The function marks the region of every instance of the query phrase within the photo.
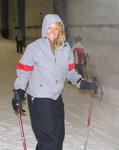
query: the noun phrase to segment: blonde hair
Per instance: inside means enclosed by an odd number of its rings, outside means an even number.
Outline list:
[[[66,40],[65,36],[64,27],[62,23],[58,22],[55,23],[60,30],[60,33],[57,40],[53,43],[51,45],[52,49],[54,50],[60,47],[60,45],[62,45],[65,41]]]

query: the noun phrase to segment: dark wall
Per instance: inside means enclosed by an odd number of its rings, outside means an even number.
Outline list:
[[[17,1],[18,13],[18,29],[22,30],[24,34],[24,39],[23,44],[25,47],[25,0],[19,0]]]
[[[68,29],[67,24],[68,26],[67,17],[67,0],[54,0],[54,13],[58,14],[61,18],[62,19],[65,26],[66,36],[67,40],[71,45],[70,40],[70,31]]]
[[[66,11],[67,13],[67,1],[65,0],[54,0],[54,12],[59,15],[62,19],[65,25],[67,24]]]
[[[8,38],[9,37],[9,33],[8,22],[8,0],[1,0],[1,34],[4,38]]]

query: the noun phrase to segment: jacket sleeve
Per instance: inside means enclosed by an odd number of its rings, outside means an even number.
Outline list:
[[[30,75],[34,68],[34,64],[32,52],[33,50],[31,46],[28,46],[25,51],[25,52],[18,63],[17,63],[16,67],[17,71],[17,77],[14,84],[16,90],[17,89],[21,89],[25,91],[27,84],[29,80]]]
[[[67,69],[68,67],[67,74],[67,78],[70,82],[71,81],[72,84],[77,86],[80,87],[80,80],[84,78],[81,76],[81,75],[77,73],[75,69],[74,58],[73,52],[70,47],[68,55],[68,65]]]

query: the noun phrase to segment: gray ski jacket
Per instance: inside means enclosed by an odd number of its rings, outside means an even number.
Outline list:
[[[73,84],[78,86],[78,85],[77,81],[81,78],[82,78],[75,70],[73,53],[71,49],[71,48],[67,42],[60,46],[54,53],[52,52],[50,44],[46,34],[48,27],[54,22],[60,22],[63,24],[61,20],[58,15],[52,14],[51,15],[47,15],[44,19],[42,27],[42,37],[28,45],[23,55],[17,65],[17,77],[14,84],[15,85],[15,89],[22,89],[24,90],[33,97],[42,98],[50,98],[54,100],[56,100],[62,92],[64,87],[64,85],[66,78]]]

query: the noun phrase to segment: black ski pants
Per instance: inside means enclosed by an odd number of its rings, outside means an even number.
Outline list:
[[[78,74],[82,75],[83,79],[85,77],[84,74],[84,68],[83,64],[75,64],[75,68],[78,73]]]
[[[55,100],[47,98],[35,98],[33,101],[32,98],[29,94],[28,96],[28,104],[31,120],[31,125],[38,143],[37,142],[36,150],[62,150],[65,131],[64,126],[64,106],[61,95],[57,100]]]
[[[22,52],[23,46],[22,41],[17,41],[16,45],[17,47],[17,52]]]

